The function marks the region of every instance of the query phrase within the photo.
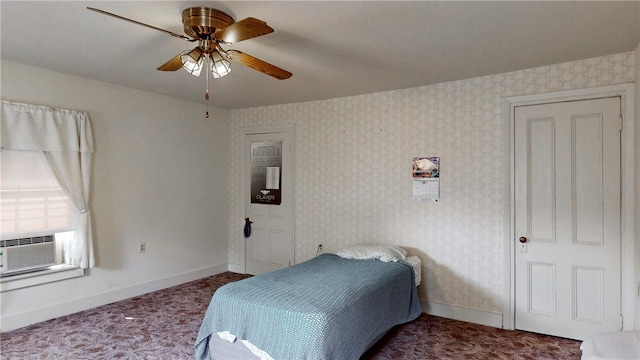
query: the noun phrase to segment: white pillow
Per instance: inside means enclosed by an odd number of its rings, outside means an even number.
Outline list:
[[[335,253],[338,256],[349,259],[377,259],[383,262],[388,262],[392,261],[396,262],[400,260],[406,260],[407,252],[401,247],[389,245],[369,244],[360,244],[348,246]]]

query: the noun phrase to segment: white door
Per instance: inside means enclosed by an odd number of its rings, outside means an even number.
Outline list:
[[[621,238],[620,97],[607,98],[515,107],[515,114],[515,290],[515,325],[517,329],[581,340],[598,333],[621,330]]]
[[[293,149],[291,132],[279,132],[275,133],[251,134],[245,136],[245,170],[246,215],[252,222],[252,233],[246,240],[245,260],[247,273],[256,275],[286,267],[294,264],[294,215],[293,192]],[[268,176],[267,185],[268,190],[252,195],[252,182],[263,176]],[[280,195],[279,204],[270,203],[269,197],[275,193],[277,189]],[[279,164],[276,158],[280,158]]]

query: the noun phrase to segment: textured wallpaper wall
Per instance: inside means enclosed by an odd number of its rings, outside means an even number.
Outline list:
[[[230,175],[229,262],[237,265],[245,262],[241,247],[244,216],[241,188],[242,128],[265,125],[296,124],[295,197],[295,249],[296,263],[315,256],[317,244],[322,243],[326,251],[333,251],[349,244],[367,242],[389,243],[403,246],[423,260],[423,283],[420,287],[420,298],[473,309],[501,313],[504,278],[504,244],[509,225],[509,197],[508,123],[505,116],[504,97],[601,86],[634,81],[634,57],[632,52],[550,66],[428,86],[344,98],[232,111],[230,129]],[[441,156],[440,203],[424,203],[412,201],[411,160],[417,156]]]

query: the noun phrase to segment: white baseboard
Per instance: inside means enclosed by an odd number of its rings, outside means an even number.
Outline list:
[[[149,282],[112,290],[87,297],[32,310],[16,314],[13,314],[1,317],[1,331],[5,332],[40,322],[86,310],[99,306],[123,300],[155,291],[178,285],[228,271],[228,263],[221,264]]]
[[[245,273],[245,270],[242,264],[230,263],[228,265],[228,271],[243,274]]]
[[[447,318],[499,328],[503,328],[503,314],[461,307],[437,302],[421,300],[422,309],[425,313],[436,316]]]

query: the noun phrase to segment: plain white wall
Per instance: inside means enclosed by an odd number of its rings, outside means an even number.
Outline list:
[[[227,192],[228,125],[229,113],[225,110],[210,107],[211,118],[205,119],[205,105],[8,62],[2,60],[1,97],[5,100],[90,112],[97,151],[94,155],[91,209],[93,213],[94,242],[97,266],[81,278],[0,293],[3,330],[122,299],[227,270],[228,239],[226,234],[228,197]],[[146,253],[137,253],[138,242],[146,242]]]

